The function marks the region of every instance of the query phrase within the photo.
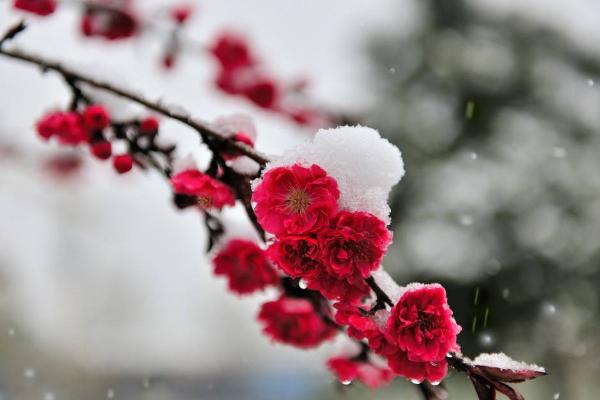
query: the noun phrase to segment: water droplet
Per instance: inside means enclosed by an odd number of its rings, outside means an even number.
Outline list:
[[[415,379],[411,379],[410,382],[414,384],[419,384],[423,382],[420,380]]]
[[[24,369],[24,377],[30,379],[34,379],[36,375],[36,373],[35,369],[29,367]]]
[[[505,287],[502,291],[502,295],[503,299],[507,299],[509,297],[510,293],[510,289],[506,288]]]
[[[478,154],[474,152],[470,152],[469,154],[469,158],[472,160],[477,160],[478,158]]]
[[[396,73],[396,69],[393,67],[392,66],[389,70],[390,74],[392,74],[392,75]]]
[[[565,149],[561,147],[555,146],[552,150],[553,157],[558,158],[565,158],[566,154],[566,150]]]
[[[494,340],[493,336],[491,334],[487,333],[482,333],[479,338],[480,343],[484,346],[488,347],[493,344]]]
[[[556,307],[554,304],[545,302],[547,303],[542,304],[542,309],[544,314],[548,316],[552,315],[556,313]]]
[[[113,389],[112,388],[107,390],[106,397],[109,399],[113,399],[115,397],[115,393]]]
[[[588,86],[593,87],[595,84],[594,80],[590,79],[589,78],[587,82]]]
[[[558,392],[554,394],[553,397],[554,400],[558,400],[560,397],[560,393]]]
[[[55,400],[55,395],[53,393],[49,392],[48,392],[44,394],[43,399],[46,400]]]
[[[12,329],[12,328],[8,330],[8,335],[11,336],[11,337],[16,335],[16,333],[15,329]]]
[[[352,380],[345,380],[340,382],[344,385],[350,385],[352,382]]]
[[[299,283],[299,287],[302,289],[307,289],[307,283],[304,279],[300,279]]]
[[[464,214],[460,216],[459,221],[460,219],[460,224],[464,226],[471,226],[473,223],[473,217],[469,215],[465,214]]]

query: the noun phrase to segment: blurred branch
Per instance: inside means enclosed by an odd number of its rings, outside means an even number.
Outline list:
[[[22,32],[26,29],[26,25],[23,19],[16,24],[10,28],[4,33],[0,39],[0,49],[4,43],[15,38],[18,34]]]
[[[95,88],[103,90],[124,98],[141,105],[164,116],[182,123],[192,128],[197,131],[205,143],[210,147],[217,145],[241,153],[262,165],[266,164],[268,160],[265,156],[259,153],[248,146],[230,139],[213,129],[207,124],[199,121],[191,117],[188,113],[174,109],[176,107],[168,107],[160,103],[149,100],[140,95],[109,83],[86,75],[64,66],[57,62],[49,60],[39,56],[16,49],[10,50],[0,48],[0,55],[39,66],[43,72],[49,71],[53,71],[59,74],[67,81],[74,81],[87,84]]]

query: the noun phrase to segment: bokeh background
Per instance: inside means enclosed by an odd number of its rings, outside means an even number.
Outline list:
[[[312,96],[329,108],[347,112],[379,130],[402,149],[408,173],[391,197],[395,241],[383,265],[399,282],[440,281],[448,288],[450,301],[463,331],[459,338],[466,354],[497,351],[546,366],[550,376],[519,386],[527,399],[597,399],[600,395],[599,291],[600,277],[600,23],[600,3],[594,0],[388,0],[368,3],[358,0],[305,1],[279,0],[244,1],[203,0],[186,34],[206,43],[225,27],[245,33],[269,67],[282,77],[309,77]],[[340,388],[322,364],[336,344],[308,352],[269,343],[254,320],[259,304],[274,293],[241,299],[229,294],[222,279],[215,279],[204,251],[205,236],[199,214],[173,210],[169,189],[157,174],[137,172],[117,177],[110,168],[85,156],[82,170],[67,180],[50,175],[45,162],[63,149],[39,142],[31,127],[44,111],[67,104],[69,95],[58,78],[19,63],[0,59],[0,399],[361,399],[419,399],[413,386],[401,380],[375,393],[357,385]],[[259,131],[258,148],[272,155],[310,138],[311,132],[212,89],[215,65],[203,55],[185,55],[174,72],[166,75],[157,63],[161,39],[151,36],[114,45],[78,37],[76,9],[66,7],[48,19],[31,19],[30,28],[18,38],[18,45],[138,90],[150,97],[178,104],[205,119],[239,111],[253,114]],[[191,152],[200,160],[205,154],[192,133],[176,123],[164,121],[164,136],[180,145],[180,156]],[[451,374],[447,380],[452,399],[476,399],[464,376]],[[6,0],[0,2],[0,29],[4,29],[20,17]],[[240,231],[247,230],[238,209],[224,216]],[[167,1],[144,0],[143,10],[171,4]]]

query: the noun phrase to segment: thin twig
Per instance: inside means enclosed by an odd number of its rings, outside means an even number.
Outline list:
[[[232,151],[236,151],[252,159],[263,166],[269,161],[266,157],[245,144],[237,142],[227,137],[222,133],[215,130],[208,125],[193,118],[187,112],[171,109],[157,102],[152,101],[132,92],[104,81],[96,79],[64,66],[57,62],[49,60],[39,56],[16,49],[8,50],[0,48],[0,55],[39,66],[44,71],[54,71],[62,75],[64,79],[77,81],[111,93],[139,104],[149,109],[169,118],[180,122],[196,130],[206,144],[210,140]]]
[[[0,49],[4,43],[15,38],[17,35],[26,29],[26,25],[24,21],[25,20],[20,20],[20,21],[8,29],[0,38]]]

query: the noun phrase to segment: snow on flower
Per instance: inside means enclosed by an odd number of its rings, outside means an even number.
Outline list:
[[[321,229],[329,224],[329,220],[337,210],[337,201],[339,193],[335,180],[328,176],[324,170],[317,165],[303,166],[295,164],[289,166],[273,168],[264,174],[261,181],[255,188],[252,199],[256,203],[255,210],[258,221],[265,230],[276,235],[283,234],[300,234]]]
[[[241,239],[232,239],[217,253],[213,259],[214,269],[216,275],[221,275],[227,278],[229,288],[234,292],[240,294],[246,294],[263,289],[269,286],[278,284],[280,280],[279,276],[270,263],[264,251],[253,242]]]
[[[335,128],[319,130],[311,142],[288,151],[267,166],[267,170],[282,166],[288,166],[297,163],[306,166],[315,164],[321,167],[336,181],[340,191],[339,206],[341,210],[370,212],[388,224],[390,220],[389,216],[390,210],[387,202],[389,193],[392,187],[399,182],[404,174],[404,166],[399,149],[381,136],[377,131],[371,128],[360,126],[343,126]]]
[[[256,130],[253,119],[248,115],[240,113],[234,113],[216,118],[212,124],[212,126],[226,137],[232,137],[237,134],[242,133],[249,138],[249,140],[253,142],[256,140],[257,136]]]
[[[456,337],[461,329],[452,316],[452,311],[447,302],[445,289],[440,284],[432,284],[426,285],[419,284],[415,285],[409,285],[397,304],[392,308],[390,317],[387,322],[387,332],[388,338],[399,346],[401,350],[407,353],[407,357],[412,361],[437,362],[443,360],[448,352],[457,349]]]
[[[389,384],[394,378],[394,374],[389,369],[380,367],[373,364],[367,359],[365,360],[341,356],[330,358],[327,362],[328,367],[338,378],[343,383],[348,383],[357,380],[363,383],[370,388],[373,389]]]
[[[258,319],[263,325],[265,334],[273,339],[274,341],[291,345],[301,348],[310,348],[318,346],[324,341],[333,338],[337,332],[335,328],[324,322],[322,318],[316,313],[310,301],[302,298],[294,298],[282,296],[277,300],[268,302],[263,304],[259,313]]]
[[[220,117],[215,120],[212,125],[215,129],[226,137],[230,138],[237,142],[242,143],[250,147],[253,147],[257,137],[256,129],[252,118],[244,114],[238,113]],[[236,151],[226,150],[221,153],[224,159],[229,160],[238,159],[242,154]]]
[[[203,209],[222,209],[225,205],[234,206],[235,200],[233,194],[228,186],[196,169],[188,169],[177,173],[171,177],[171,184],[175,193],[179,195],[196,196],[197,204]]]

